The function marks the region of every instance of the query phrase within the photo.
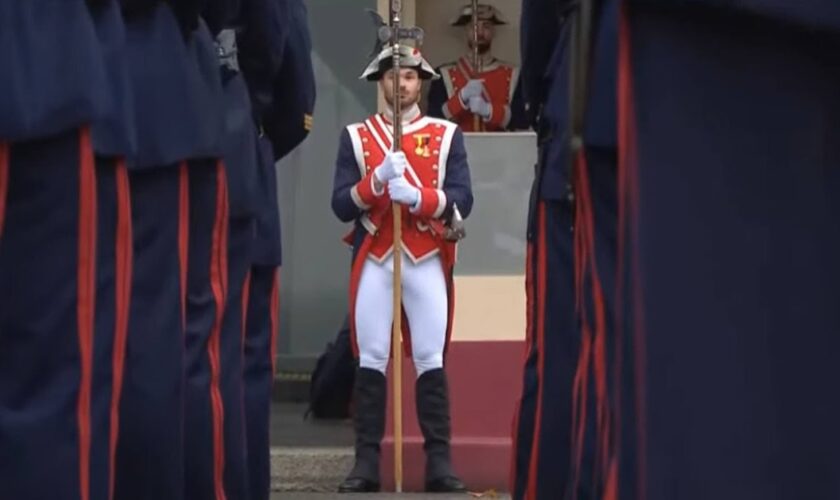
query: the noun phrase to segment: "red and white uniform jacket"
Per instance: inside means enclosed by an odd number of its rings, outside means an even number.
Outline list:
[[[402,146],[409,163],[405,176],[409,182],[420,189],[421,199],[416,210],[402,206],[402,241],[405,252],[415,262],[443,253],[443,264],[454,265],[454,246],[442,238],[444,223],[451,215],[454,204],[465,219],[469,215],[473,202],[468,164],[461,131],[451,122],[421,115],[403,125]],[[363,122],[350,125],[342,133],[336,166],[332,207],[339,219],[345,222],[356,221],[354,232],[345,240],[353,245],[355,253],[380,261],[385,260],[393,250],[393,228],[391,202],[386,189],[379,193],[374,192],[373,172],[383,161],[387,152],[392,148],[391,122],[382,114],[375,114]]]
[[[461,101],[460,90],[472,79],[483,79],[485,91],[484,98],[491,106],[491,114],[488,120],[482,119],[483,131],[501,131],[527,128],[527,121],[518,85],[519,71],[517,67],[494,59],[482,68],[481,72],[476,74],[468,57],[462,57],[455,62],[437,68],[441,78],[431,83],[428,101],[429,115],[449,120],[457,124],[465,131],[470,132],[474,131],[474,114],[469,110],[468,103]]]
[[[415,263],[439,254],[447,284],[448,306],[447,346],[451,333],[454,310],[454,293],[453,272],[455,257],[455,244],[443,238],[444,223],[451,216],[454,205],[465,219],[471,211],[473,202],[467,157],[461,130],[453,123],[439,119],[420,116],[403,125],[402,146],[410,166],[404,177],[421,190],[421,200],[415,211],[402,206],[402,241],[405,252]],[[342,134],[336,164],[332,208],[340,220],[355,223],[354,229],[345,239],[353,248],[353,262],[350,279],[350,320],[352,336],[355,340],[355,301],[365,259],[384,260],[393,252],[393,225],[391,201],[385,188],[381,194],[374,191],[373,172],[382,162],[392,143],[390,122],[383,114],[377,114],[360,123],[349,125]],[[403,321],[404,334],[410,335],[408,321]],[[419,116],[419,110],[415,107],[413,111]],[[406,341],[407,350],[412,343]]]

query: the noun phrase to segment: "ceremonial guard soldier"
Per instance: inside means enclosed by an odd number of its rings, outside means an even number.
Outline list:
[[[386,370],[391,355],[394,239],[391,201],[399,204],[402,214],[402,280],[403,308],[410,332],[410,348],[417,373],[416,390],[418,418],[425,440],[427,491],[465,491],[451,467],[449,398],[443,359],[452,326],[455,243],[445,239],[446,225],[453,217],[468,216],[472,207],[470,176],[461,129],[451,122],[423,116],[417,104],[423,80],[438,77],[417,49],[400,45],[401,70],[398,76],[391,70],[394,54],[391,46],[381,51],[360,77],[379,82],[389,108],[361,122],[347,126],[341,136],[336,166],[332,207],[339,220],[354,223],[354,229],[345,240],[354,246],[350,285],[350,311],[355,350],[360,361],[355,386],[356,461],[352,471],[339,488],[340,492],[379,491],[380,443],[384,435],[386,406]],[[403,151],[392,152],[392,120],[402,120]],[[404,111],[396,118],[392,111],[396,98]],[[399,96],[395,96],[393,78],[399,78]]]
[[[529,220],[528,295],[528,346],[523,391],[515,434],[514,498],[556,498],[557,491],[563,491],[567,498],[587,498],[603,494],[615,442],[610,440],[615,408],[609,400],[613,379],[606,369],[608,345],[615,346],[614,305],[616,254],[616,62],[618,3],[612,0],[601,1],[593,14],[590,31],[585,38],[592,45],[588,58],[572,58],[569,53],[579,49],[579,40],[572,36],[580,19],[577,7],[544,0],[525,0],[522,12],[522,85],[532,125],[538,134],[539,162],[537,166]]]
[[[184,413],[185,409],[185,326],[187,315],[187,274],[190,258],[202,242],[190,240],[191,211],[190,174],[208,161],[216,168],[222,128],[221,85],[212,39],[202,20],[196,2],[152,0],[122,1],[127,33],[127,58],[131,87],[130,98],[136,112],[137,148],[129,163],[131,189],[134,261],[131,303],[117,454],[115,496],[121,499],[183,500],[185,493]],[[217,206],[208,203],[200,211],[218,213]]]
[[[442,65],[437,70],[442,78],[431,83],[428,100],[428,116],[445,118],[456,123],[466,132],[511,130],[527,128],[519,86],[519,69],[513,65],[495,58],[491,52],[496,26],[508,24],[493,5],[472,3],[463,7],[458,15],[451,22],[452,26],[463,27],[470,54],[462,56],[456,61]]]
[[[120,111],[117,90],[123,27],[117,7],[110,0],[53,2],[4,0],[0,2],[0,64],[5,70],[0,82],[0,481],[3,497],[23,500],[107,498],[111,487],[112,444],[116,441],[110,427],[116,420],[111,380],[115,335],[115,275],[116,227],[107,223],[118,218],[116,177],[125,177],[124,166],[116,167],[130,150],[130,125]],[[123,203],[123,222],[128,214]]]
[[[571,461],[572,392],[580,349],[580,337],[575,316],[574,206],[570,196],[569,151],[564,127],[568,126],[569,75],[567,49],[570,38],[569,24],[564,23],[564,9],[560,2],[549,0],[524,0],[522,8],[522,75],[520,80],[532,127],[537,131],[538,162],[532,189],[527,231],[528,243],[526,275],[527,303],[527,353],[524,371],[523,392],[516,419],[514,434],[515,449],[512,493],[514,498],[534,500],[562,498],[568,484]]]
[[[237,42],[243,33],[255,33],[249,52],[260,51],[257,55],[268,72],[274,72],[276,66],[269,57],[264,57],[267,31],[260,24],[270,22],[267,0],[211,0],[203,3],[201,15],[207,26],[207,36],[215,54],[208,68],[221,82],[221,93],[213,104],[224,114],[224,124],[220,138],[220,157],[201,158],[190,162],[189,200],[190,236],[187,294],[185,444],[186,499],[223,498],[235,500],[248,498],[248,482],[243,401],[242,351],[245,325],[242,294],[245,287],[250,263],[257,184],[257,132],[253,117],[248,89],[238,63],[240,49]]]
[[[88,1],[97,32],[109,88],[110,104],[102,118],[93,123],[91,130],[96,160],[97,194],[97,222],[95,328],[93,359],[91,426],[90,499],[111,498],[115,489],[116,453],[120,424],[119,404],[121,399],[127,341],[133,259],[130,191],[127,164],[136,152],[135,116],[130,94],[125,26],[118,0]]]
[[[638,386],[622,394],[622,405],[636,405],[621,425],[622,447],[629,452],[623,463],[638,481],[633,488],[622,487],[621,499],[742,500],[801,498],[828,500],[840,496],[840,436],[840,400],[835,395],[840,369],[840,315],[836,304],[840,291],[840,197],[840,93],[840,3],[833,1],[792,2],[773,0],[672,2],[664,0],[624,0],[618,62],[620,218],[624,234],[619,247],[626,250],[624,312],[632,315],[633,330],[625,338],[632,348],[622,361],[636,368],[624,377]]]
[[[248,286],[245,294],[247,305],[244,356],[245,425],[247,436],[247,468],[251,500],[268,500],[270,494],[271,468],[269,432],[272,390],[274,380],[280,303],[280,267],[282,263],[281,235],[276,163],[301,143],[311,131],[316,94],[307,9],[304,0],[272,0],[273,14],[267,19],[276,19],[276,24],[284,29],[269,31],[275,42],[269,45],[271,51],[277,51],[280,57],[270,59],[279,63],[277,70],[270,73],[260,51],[252,47],[254,33],[244,32],[237,42],[240,48],[239,63],[250,90],[252,111],[261,133],[258,140],[258,186],[255,229]]]

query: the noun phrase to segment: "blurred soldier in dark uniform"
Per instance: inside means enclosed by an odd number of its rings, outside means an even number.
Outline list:
[[[593,14],[591,61],[585,69],[572,68],[572,27],[575,10],[554,2],[534,0],[522,4],[522,85],[531,120],[538,133],[539,156],[529,222],[528,311],[530,319],[528,330],[529,348],[522,396],[515,433],[514,498],[556,498],[560,491],[565,498],[595,498],[603,493],[610,448],[612,375],[606,368],[609,359],[607,347],[614,339],[614,301],[616,254],[616,145],[615,76],[617,36],[617,1],[600,1]],[[587,74],[585,93],[573,84],[579,70]],[[572,149],[574,137],[584,148]]]
[[[622,403],[637,405],[621,427],[622,436],[635,435],[639,442],[622,466],[634,466],[638,485],[623,490],[620,498],[671,499],[835,499],[840,493],[840,401],[834,394],[840,373],[840,314],[836,305],[840,290],[840,197],[840,93],[840,3],[828,0],[793,2],[774,0],[718,1],[700,0],[689,2],[625,1],[620,40],[619,101],[621,216],[628,286],[622,300],[633,314],[632,351],[623,361],[635,364],[636,392],[625,392]]]
[[[520,83],[532,126],[537,131],[539,152],[532,192],[528,226],[527,291],[528,343],[523,390],[514,437],[515,447],[513,495],[516,499],[562,498],[568,483],[571,457],[572,391],[580,346],[580,338],[575,320],[574,207],[570,197],[569,152],[565,133],[569,120],[568,56],[569,27],[565,22],[563,4],[546,0],[526,0],[523,4],[521,26],[522,73]]]
[[[526,367],[526,384],[518,429],[515,498],[557,498],[557,487],[567,498],[682,499],[835,498],[840,488],[835,475],[818,472],[835,470],[840,462],[836,424],[840,407],[829,395],[839,372],[832,357],[839,349],[840,318],[830,298],[838,296],[840,234],[836,220],[840,206],[828,193],[840,185],[838,137],[837,47],[840,42],[840,8],[829,1],[805,5],[759,0],[731,6],[704,0],[682,4],[642,0],[585,2],[560,15],[563,36],[584,3],[592,8],[592,29],[579,36],[592,42],[583,92],[571,84],[561,91],[566,97],[564,135],[582,140],[583,149],[564,151],[556,165],[569,165],[574,205],[574,297],[581,338],[571,394],[547,394],[557,380],[544,374],[570,361],[539,344]],[[544,466],[559,442],[546,439],[547,409],[571,405],[570,464]],[[523,6],[523,36],[557,21],[548,2],[532,1]],[[581,47],[568,35],[557,58],[566,75],[580,70]],[[523,81],[528,81],[526,56],[541,61],[545,46],[533,43],[523,54]],[[584,127],[575,121],[575,97],[586,103]],[[521,441],[530,434],[537,451]],[[545,121],[546,108],[531,107]],[[572,474],[555,479],[559,470]],[[552,333],[544,330],[544,346]]]
[[[4,497],[26,500],[46,498],[67,499],[108,498],[114,437],[111,430],[116,421],[112,393],[112,363],[119,363],[114,351],[116,307],[113,294],[116,284],[128,278],[115,262],[114,253],[118,254],[116,224],[108,224],[128,216],[124,202],[118,215],[117,192],[127,195],[124,167],[118,165],[131,148],[128,118],[118,109],[119,63],[114,57],[120,50],[122,33],[119,15],[111,1],[22,2],[0,1],[0,61],[5,71],[0,83],[0,480]],[[122,231],[121,250],[126,251],[126,232]]]
[[[92,413],[100,418],[92,421],[90,498],[110,498],[115,488],[116,452],[120,422],[119,406],[121,398],[127,340],[133,258],[131,220],[131,201],[126,159],[134,156],[136,145],[133,103],[131,99],[126,51],[125,28],[118,0],[102,0],[89,3],[97,32],[109,86],[111,100],[108,112],[92,126],[92,134],[97,166],[97,216],[96,321],[93,357]]]
[[[190,255],[197,250],[211,253],[202,241],[190,241],[193,207],[202,200],[191,200],[191,172],[198,176],[208,171],[218,176],[219,203],[205,203],[198,211],[222,218],[226,215],[224,174],[219,158],[222,126],[221,91],[217,58],[210,34],[199,16],[198,6],[189,1],[125,0],[123,6],[127,30],[127,49],[132,88],[132,99],[136,113],[137,151],[129,163],[132,200],[134,240],[134,270],[117,461],[116,497],[122,499],[184,499],[184,376],[187,275]]]
[[[493,5],[479,4],[477,11],[477,30],[474,34],[472,5],[467,4],[451,22],[452,26],[463,27],[469,52],[456,61],[442,65],[437,70],[442,78],[431,83],[428,100],[429,116],[445,118],[456,123],[465,131],[497,131],[527,128],[519,86],[519,69],[508,63],[496,59],[491,52],[496,26],[507,24],[498,10]],[[473,52],[477,52],[478,61],[474,61]]]
[[[265,8],[265,0],[211,0],[203,3],[202,20],[207,22],[208,38],[213,48],[211,71],[222,83],[222,92],[213,104],[223,112],[223,128],[220,140],[220,158],[201,159],[190,163],[189,202],[190,238],[186,315],[186,406],[185,447],[186,499],[214,498],[247,499],[247,476],[245,465],[244,423],[242,419],[242,316],[241,293],[249,260],[248,253],[253,235],[253,197],[256,179],[256,136],[247,89],[238,65],[237,33],[251,21],[245,18],[250,9]]]
[[[251,500],[267,500],[270,493],[270,451],[269,430],[272,387],[274,378],[280,290],[279,268],[282,264],[280,221],[275,164],[305,139],[311,129],[315,100],[315,84],[312,63],[307,11],[303,0],[275,0],[282,32],[272,31],[271,35],[284,38],[271,45],[282,49],[279,72],[271,76],[249,48],[251,37],[244,37],[240,44],[240,64],[248,82],[255,119],[265,132],[258,139],[258,187],[255,238],[252,251],[249,286],[245,293],[247,312],[244,357],[245,410],[250,494]]]
[[[196,425],[187,433],[191,446],[188,456],[188,497],[205,498],[211,495],[245,499],[268,494],[267,475],[263,494],[261,486],[251,493],[248,443],[246,429],[250,432],[244,405],[247,387],[243,354],[248,355],[245,344],[250,296],[251,270],[257,252],[256,225],[264,212],[262,158],[258,135],[262,116],[272,103],[271,86],[280,68],[290,30],[288,0],[247,0],[240,2],[217,0],[207,3],[204,14],[216,39],[224,91],[225,127],[223,146],[227,178],[230,189],[230,219],[227,226],[228,240],[224,248],[227,274],[224,301],[214,303],[212,280],[215,260],[204,254],[203,260],[211,264],[191,267],[188,339],[188,360],[189,422]],[[198,224],[192,227],[196,237],[208,242],[214,240],[214,218],[206,214],[196,213]],[[211,176],[209,182],[195,183],[192,188],[200,196],[211,200],[215,196],[214,183]],[[264,442],[255,444],[259,453],[269,445],[266,428]],[[268,300],[273,284],[271,280],[265,297],[258,298]],[[269,358],[268,345],[261,355]],[[270,389],[264,404],[270,403]],[[213,479],[220,474],[224,478],[220,481]],[[266,308],[266,318],[273,314]]]
[[[389,106],[385,113],[374,114],[363,122],[349,125],[342,136],[337,157],[332,207],[340,220],[354,223],[354,229],[345,240],[354,246],[350,285],[350,325],[360,366],[355,381],[356,464],[339,488],[340,492],[379,491],[380,444],[385,430],[386,392],[386,371],[391,352],[393,264],[392,201],[403,205],[402,249],[404,256],[402,272],[403,302],[411,335],[411,350],[417,372],[416,393],[419,424],[425,438],[427,491],[466,491],[452,469],[450,457],[450,424],[448,386],[443,366],[444,353],[451,332],[454,303],[452,280],[456,244],[443,238],[443,223],[453,217],[456,206],[465,218],[470,213],[473,201],[467,160],[460,128],[450,122],[423,116],[417,104],[422,80],[438,77],[417,49],[401,46],[402,67],[398,76],[392,71],[393,48],[385,48],[368,66],[361,78],[379,82]],[[392,121],[402,119],[405,151],[391,152]],[[391,107],[395,99],[401,99],[404,115],[395,118]],[[399,96],[393,93],[393,77],[400,80]]]

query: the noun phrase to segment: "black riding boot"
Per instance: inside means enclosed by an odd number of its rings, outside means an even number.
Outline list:
[[[450,454],[450,439],[451,429],[447,379],[443,369],[435,369],[423,373],[416,382],[416,402],[419,424],[425,440],[424,447],[427,459],[426,468],[426,482],[425,486],[427,492],[465,492],[466,488],[462,481],[455,475],[452,469]]]
[[[378,492],[380,488],[380,444],[384,435],[387,388],[386,377],[381,372],[365,368],[359,368],[356,375],[354,391],[356,444],[355,449],[355,464],[350,474],[339,487],[339,492],[343,493],[364,492]]]

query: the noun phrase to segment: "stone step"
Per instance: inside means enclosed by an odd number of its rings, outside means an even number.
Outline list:
[[[484,494],[451,494],[429,493],[404,493],[400,494],[383,492],[381,493],[367,493],[347,495],[338,495],[334,493],[300,493],[278,492],[272,494],[271,500],[334,500],[338,499],[355,500],[466,500],[478,498],[485,499],[510,500],[510,495],[506,494],[497,494],[492,492]]]
[[[271,474],[272,500],[278,499],[299,500],[324,500],[337,497],[336,488],[352,468],[354,455],[352,447],[271,447]],[[430,495],[405,493],[397,494],[384,492],[376,495],[352,495],[353,499],[374,498],[383,500],[422,499],[445,500],[467,498],[510,499],[508,494],[489,491],[480,494],[464,495]]]
[[[348,495],[338,495],[334,493],[305,493],[277,492],[272,494],[271,500],[334,500],[338,499],[357,500],[466,500],[478,498],[485,499],[510,500],[510,495],[506,494],[487,493],[478,495],[474,494],[405,493],[400,494],[392,493],[368,493]]]
[[[352,468],[354,453],[352,447],[272,447],[271,452],[271,479],[272,491],[281,492],[335,492],[338,486]]]

